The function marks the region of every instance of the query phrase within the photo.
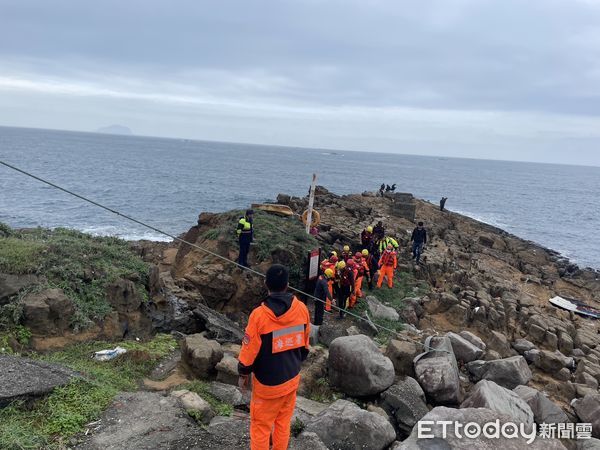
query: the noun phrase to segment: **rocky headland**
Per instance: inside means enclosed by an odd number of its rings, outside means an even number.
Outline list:
[[[600,439],[600,338],[598,322],[555,307],[547,301],[556,295],[579,299],[600,308],[600,274],[596,270],[579,268],[553,251],[495,228],[401,193],[378,197],[373,193],[339,196],[318,186],[314,205],[322,217],[318,236],[307,236],[298,217],[281,217],[258,211],[255,219],[256,241],[249,256],[253,269],[263,272],[274,262],[290,265],[293,285],[303,290],[307,253],[318,246],[325,251],[359,245],[361,229],[380,220],[400,244],[398,279],[393,290],[369,290],[354,312],[361,317],[335,321],[329,315],[313,338],[315,344],[304,367],[291,448],[374,449],[412,449],[420,445],[415,426],[419,420],[445,420],[482,423],[496,420],[528,424],[593,423],[593,436]],[[263,280],[220,259],[214,254],[236,260],[237,246],[234,230],[240,210],[223,213],[201,213],[196,224],[180,237],[193,245],[141,241],[128,243],[109,238],[96,238],[64,230],[16,230],[0,227],[0,353],[0,380],[0,444],[21,442],[10,434],[28,413],[75,384],[89,381],[103,367],[124,370],[119,360],[129,354],[129,364],[139,364],[139,385],[115,388],[101,409],[81,416],[75,427],[40,430],[42,446],[94,448],[248,448],[248,398],[237,389],[236,359],[248,314],[265,296]],[[83,366],[74,356],[134,340],[130,352],[112,361]],[[411,259],[409,241],[415,220],[423,220],[430,236],[421,265]],[[537,438],[533,448],[594,448],[600,441]],[[471,448],[519,448],[526,445],[524,439],[490,440],[482,438],[468,442]],[[308,199],[279,194],[277,203],[289,206],[298,216],[306,209]],[[465,442],[433,430],[443,448],[464,448]],[[50,374],[42,381],[26,377],[34,363]],[[11,367],[11,389],[2,388],[7,367]],[[156,336],[169,346],[156,346]]]

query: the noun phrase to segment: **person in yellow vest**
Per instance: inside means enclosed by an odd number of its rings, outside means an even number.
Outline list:
[[[238,260],[238,264],[245,267],[249,267],[248,260],[248,256],[251,242],[253,241],[253,209],[248,209],[244,216],[239,219],[236,231],[239,241],[240,250]]]
[[[387,282],[389,289],[393,288],[393,282],[394,272],[397,267],[397,255],[390,243],[382,255],[379,261],[380,274],[377,283],[377,288],[381,288],[384,278],[387,278]]]

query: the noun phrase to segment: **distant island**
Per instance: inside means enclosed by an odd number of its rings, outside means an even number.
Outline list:
[[[98,128],[96,131],[99,133],[111,134],[126,135],[133,135],[133,133],[131,129],[125,126],[121,125],[114,124],[109,126]]]

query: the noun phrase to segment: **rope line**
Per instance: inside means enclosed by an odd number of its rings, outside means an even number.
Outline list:
[[[107,211],[132,222],[184,244],[188,245],[201,251],[256,275],[265,279],[266,275],[253,269],[244,266],[232,260],[207,249],[164,231],[128,215],[120,212],[88,198],[60,186],[47,180],[0,160],[0,164],[15,171],[77,198]],[[408,341],[416,344],[428,351],[434,351],[448,353],[444,350],[439,350],[426,345],[421,342],[399,334],[397,331],[378,324],[351,311],[344,309],[332,304],[331,307],[338,311],[342,311],[350,316],[362,321],[381,330],[386,331],[402,340]],[[319,302],[325,303],[325,301],[290,285],[288,289]]]

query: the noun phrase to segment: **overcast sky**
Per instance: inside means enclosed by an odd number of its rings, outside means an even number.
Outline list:
[[[0,125],[91,131],[114,123],[129,126],[135,134],[281,145],[600,165],[600,0],[276,0],[162,1],[0,0]]]

